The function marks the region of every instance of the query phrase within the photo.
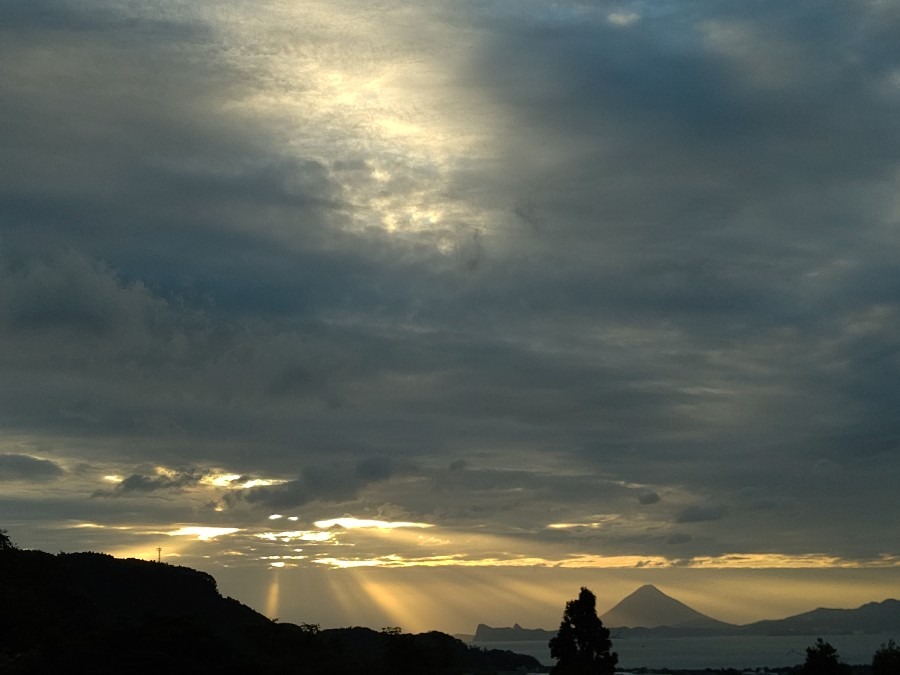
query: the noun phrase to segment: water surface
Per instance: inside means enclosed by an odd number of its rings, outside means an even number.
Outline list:
[[[625,668],[683,669],[780,667],[800,664],[805,660],[806,648],[816,643],[817,636],[739,636],[636,639],[622,638],[613,641],[613,648],[619,655],[619,666]],[[852,664],[870,664],[873,653],[890,639],[900,642],[897,632],[877,634],[821,636],[837,649],[842,662]],[[546,641],[503,641],[499,642],[476,642],[472,645],[492,649],[504,649],[533,656],[546,665],[553,664]]]

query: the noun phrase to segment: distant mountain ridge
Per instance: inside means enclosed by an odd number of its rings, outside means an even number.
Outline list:
[[[726,623],[703,614],[664,593],[652,585],[645,585],[636,590],[600,617],[604,624],[612,630],[615,637],[676,637],[730,635],[834,635],[858,633],[874,633],[900,631],[900,601],[892,599],[867,603],[856,609],[833,609],[821,608],[782,619],[760,621],[744,625]],[[512,627],[494,627],[478,624],[474,642],[490,642],[536,640],[548,640],[556,634],[556,630],[526,629],[517,624]]]
[[[820,608],[780,620],[765,620],[745,625],[740,627],[742,634],[763,635],[817,634],[826,635],[861,633],[900,632],[900,601],[893,599],[887,599],[883,601],[867,603],[855,609],[840,609]]]

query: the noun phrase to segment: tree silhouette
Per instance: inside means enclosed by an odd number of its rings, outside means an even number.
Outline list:
[[[0,551],[13,550],[17,549],[11,540],[6,530],[0,529]]]
[[[610,651],[612,646],[609,630],[603,625],[596,612],[596,597],[587,587],[582,587],[578,598],[567,602],[558,633],[549,643],[551,657],[558,661],[550,673],[557,675],[612,675],[618,662],[617,654]]]
[[[806,648],[806,660],[800,671],[801,675],[847,675],[852,671],[848,666],[839,662],[837,650],[829,643],[818,637],[816,645]]]
[[[900,672],[900,648],[892,638],[886,645],[882,644],[880,648],[876,651],[873,657],[872,668],[873,675],[895,675]]]

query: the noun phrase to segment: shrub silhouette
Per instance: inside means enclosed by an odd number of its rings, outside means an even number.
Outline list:
[[[799,672],[803,675],[849,675],[851,671],[850,666],[840,663],[837,651],[832,645],[818,637],[816,644],[806,648],[806,660]]]
[[[17,550],[16,547],[11,540],[6,530],[0,529],[0,551]]]
[[[873,657],[872,668],[873,675],[897,675],[900,671],[900,648],[892,638],[886,645],[882,644],[880,648],[876,651]]]

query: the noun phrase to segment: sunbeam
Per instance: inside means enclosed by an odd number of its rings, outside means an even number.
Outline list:
[[[281,605],[280,577],[282,570],[273,566],[270,572],[270,580],[266,595],[264,614],[273,620],[278,617]]]

